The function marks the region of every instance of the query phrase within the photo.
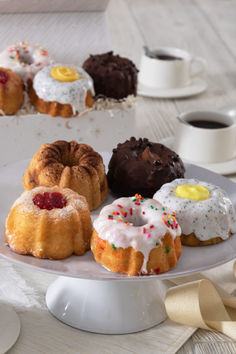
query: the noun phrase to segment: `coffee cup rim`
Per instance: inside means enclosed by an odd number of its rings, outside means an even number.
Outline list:
[[[180,123],[185,125],[192,129],[200,130],[204,131],[213,132],[217,131],[217,132],[229,130],[236,127],[236,120],[232,117],[228,115],[221,112],[213,111],[202,110],[199,110],[195,111],[183,112],[177,115],[177,118]],[[215,129],[207,128],[203,128],[194,126],[188,123],[194,120],[200,120],[204,121],[205,120],[216,121],[225,123],[225,120],[216,120],[216,115],[219,119],[219,117],[223,118],[227,120],[227,125],[229,121],[230,122],[228,126],[226,127],[219,128]],[[202,117],[208,115],[208,117],[204,119],[202,119]],[[189,118],[191,115],[193,116],[189,119]],[[188,117],[188,118],[187,120],[186,117]]]

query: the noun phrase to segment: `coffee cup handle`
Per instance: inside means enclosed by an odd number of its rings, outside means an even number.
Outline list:
[[[197,77],[201,75],[205,72],[206,68],[206,62],[203,58],[197,57],[196,57],[191,60],[191,70],[190,74],[191,78],[193,78]],[[198,64],[199,68],[200,69],[194,72],[193,69],[192,69],[195,64]]]

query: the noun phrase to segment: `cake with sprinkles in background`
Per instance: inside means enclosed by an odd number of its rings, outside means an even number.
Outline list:
[[[47,50],[41,46],[37,45],[32,45],[26,42],[22,41],[10,46],[0,53],[0,66],[10,69],[19,75],[22,79],[25,85],[28,86],[34,77],[36,73],[44,67],[48,65],[52,64],[53,61],[49,55]]]
[[[94,229],[91,241],[91,249],[94,255],[95,260],[109,270],[115,272],[124,273],[130,275],[160,274],[169,270],[175,267],[181,254],[181,239],[180,241],[181,230],[175,217],[175,213],[169,209],[165,208],[158,202],[152,199],[145,198],[137,194],[133,197],[125,198],[120,198],[116,200],[111,204],[104,207],[101,211],[99,216],[94,222]]]
[[[152,142],[145,138],[136,139],[135,137],[132,137],[123,143],[118,144],[113,153],[108,166],[108,183],[111,190],[114,193],[118,196],[128,196],[133,195],[137,192],[146,197],[152,197],[153,195],[162,185],[175,179],[184,177],[185,168],[181,159],[176,153],[165,146],[161,144]]]
[[[177,179],[162,186],[161,189],[154,194],[153,198],[161,203],[166,207],[175,210],[176,216],[182,230],[181,240],[183,245],[192,246],[201,246],[210,245],[221,242],[228,239],[232,233],[236,233],[236,216],[234,207],[226,192],[221,188],[210,183],[204,182],[194,178],[192,179]]]

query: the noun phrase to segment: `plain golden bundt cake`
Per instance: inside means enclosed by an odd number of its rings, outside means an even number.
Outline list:
[[[33,157],[23,177],[23,184],[25,189],[29,190],[38,186],[43,186],[50,187],[57,185],[62,188],[69,188],[84,196],[87,200],[90,210],[96,209],[104,200],[108,193],[107,179],[106,178],[105,169],[101,155],[93,150],[93,148],[85,144],[79,144],[75,141],[68,142],[64,141],[57,141],[51,144],[43,144]]]
[[[16,113],[21,107],[24,101],[23,86],[23,82],[20,77],[15,73],[9,69],[7,69],[0,67],[0,111],[1,109],[0,115],[12,115]]]
[[[81,255],[91,247],[89,246],[92,230],[92,225],[88,205],[85,198],[70,189],[61,189],[56,186],[52,188],[42,187],[37,187],[30,191],[26,191],[16,200],[11,209],[6,221],[6,240],[12,250],[20,254],[28,254],[39,258],[62,259],[68,257],[72,254]]]

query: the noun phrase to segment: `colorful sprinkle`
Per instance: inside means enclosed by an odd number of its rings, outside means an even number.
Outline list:
[[[163,207],[160,209],[165,210],[165,208]]]
[[[112,243],[112,248],[115,250],[117,250],[117,247],[113,244]]]
[[[140,205],[140,203],[138,202],[133,203],[136,205]]]
[[[165,252],[167,255],[170,251],[170,248],[166,246],[165,248]]]
[[[154,225],[150,225],[150,229],[154,228]]]
[[[169,225],[166,220],[167,219],[162,218],[163,221],[168,228],[169,226]]]
[[[143,232],[145,235],[146,231],[145,227],[143,227],[143,228]]]
[[[147,235],[147,238],[150,238],[151,236],[151,234],[149,232]]]
[[[155,208],[151,205],[150,208],[153,209]]]
[[[120,204],[116,205],[120,208],[123,208]]]
[[[142,214],[145,215],[145,211],[143,211]]]
[[[131,207],[130,209],[130,215],[134,214],[133,213],[133,211]]]

